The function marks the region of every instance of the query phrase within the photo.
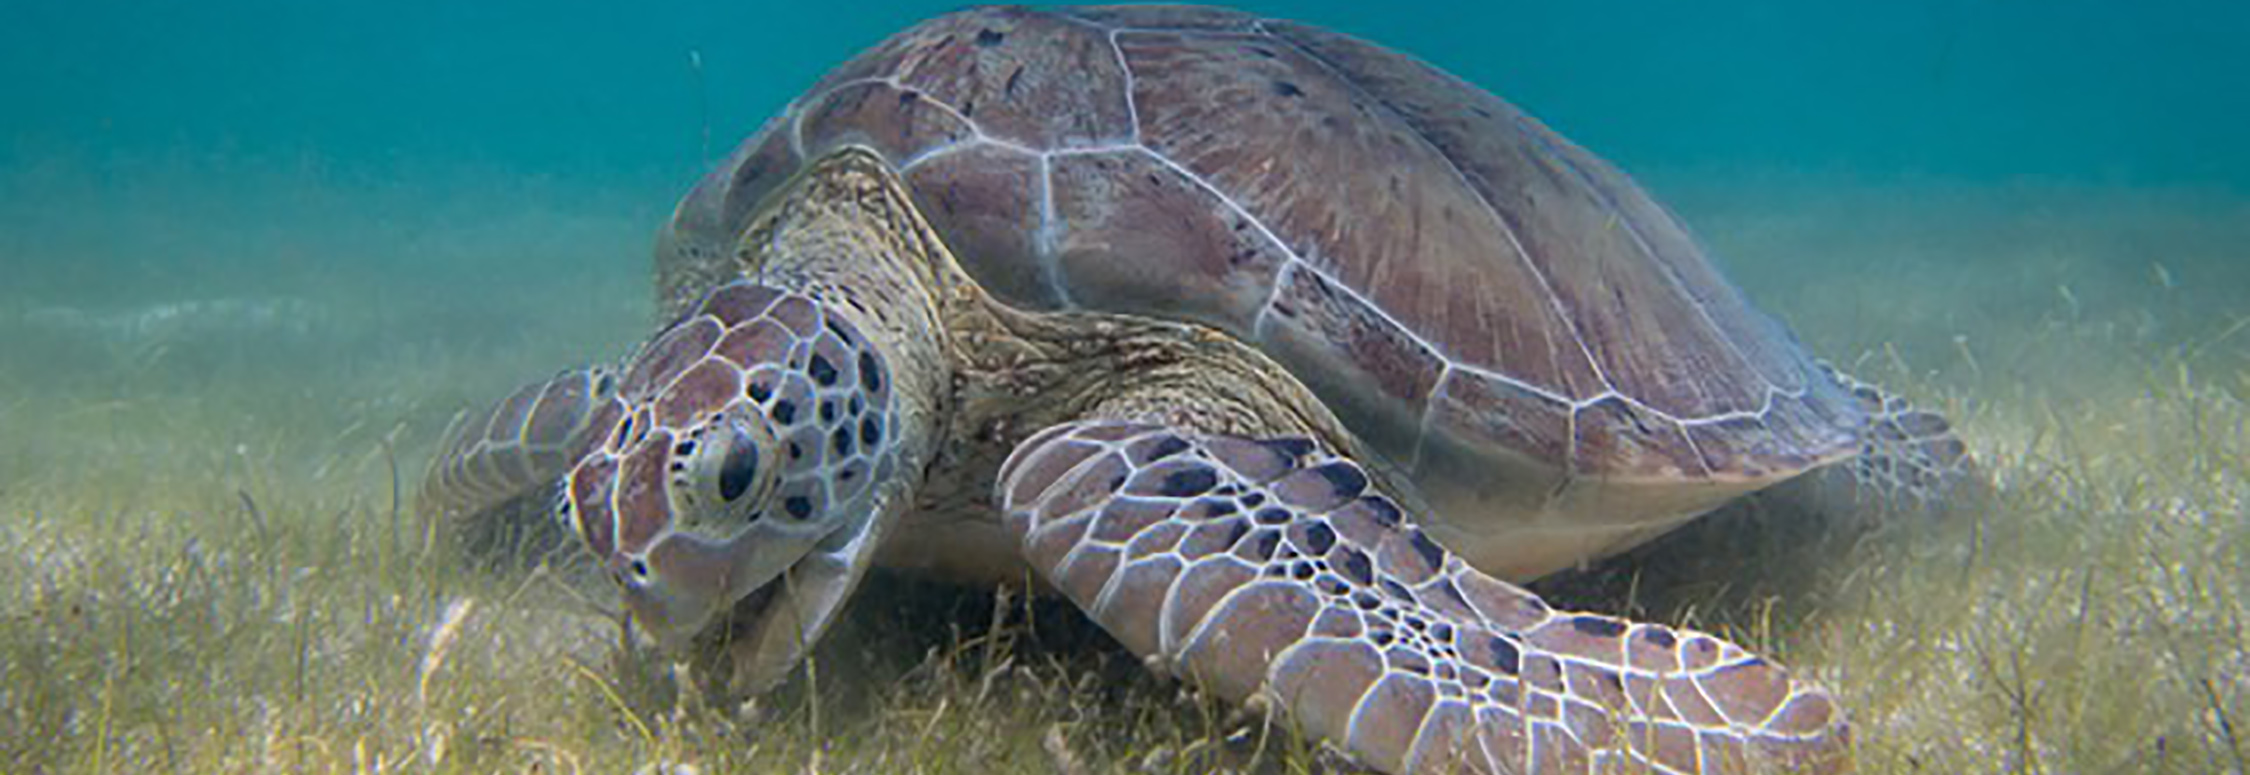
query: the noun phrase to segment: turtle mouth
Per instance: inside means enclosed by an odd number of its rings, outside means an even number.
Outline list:
[[[703,588],[714,595],[699,603],[695,592],[673,597],[660,594],[635,594],[636,588],[627,586],[628,606],[659,644],[671,650],[686,647],[697,650],[713,645],[726,646],[767,637],[767,631],[775,629],[776,614],[788,608],[779,604],[787,597],[786,588],[805,562],[802,558],[782,566],[762,583],[737,595],[726,594],[727,576],[743,572],[739,567],[713,571],[708,575],[694,574],[695,567],[679,579],[687,589]],[[720,555],[719,547],[706,548]]]
[[[873,519],[861,519],[817,539],[764,583],[748,590],[711,616],[687,641],[696,659],[707,660],[708,675],[725,678],[722,683],[735,696],[752,696],[769,691],[787,679],[807,657],[841,611],[871,558],[871,550],[882,534]]]
[[[785,604],[789,596],[785,587],[799,570],[794,564],[773,580],[746,593],[691,640],[690,652],[714,680],[711,684],[739,697],[755,696],[784,681],[807,639],[801,632],[801,617],[789,616],[794,608]],[[799,625],[798,631],[791,631],[792,625]]]
[[[770,623],[777,603],[780,599],[780,591],[789,571],[785,571],[783,575],[753,590],[735,602],[713,627],[708,628],[707,635],[716,641],[714,645],[725,646],[735,642],[756,642]]]

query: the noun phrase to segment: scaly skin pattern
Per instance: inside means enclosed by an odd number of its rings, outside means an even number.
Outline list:
[[[545,381],[526,384],[483,412],[457,414],[445,434],[440,453],[429,465],[420,492],[419,509],[441,520],[451,540],[486,549],[510,539],[504,520],[490,519],[488,512],[528,493],[546,495],[541,489],[569,470],[615,422],[626,406],[617,393],[617,376],[607,368],[568,369]]]
[[[1892,395],[1821,363],[1822,371],[1845,386],[1871,419],[1858,454],[1844,464],[1820,473],[1833,476],[1846,473],[1855,491],[1857,511],[1868,511],[1900,506],[1921,510],[1952,508],[1958,504],[1974,502],[1985,494],[1977,489],[1990,483],[1976,468],[1974,460],[1943,415],[1916,408],[1899,396]]]
[[[823,633],[887,536],[937,476],[978,476],[996,488],[986,512],[1013,552],[1156,669],[1282,717],[1382,771],[1404,775],[1456,773],[1840,771],[1849,767],[1849,728],[1830,696],[1771,663],[1710,635],[1551,609],[1532,594],[1476,570],[1429,535],[1412,490],[1382,491],[1404,479],[1345,455],[1357,441],[1290,371],[1223,332],[1184,323],[1007,310],[974,286],[922,220],[892,169],[871,154],[845,150],[808,169],[743,237],[742,278],[719,285],[639,351],[585,424],[592,442],[565,481],[564,513],[617,582],[637,621],[692,658],[732,666],[732,689],[760,691],[788,672]],[[982,468],[938,452],[997,443],[1013,453]],[[968,383],[969,373],[1023,378],[1002,393]]]
[[[760,692],[785,677],[833,621],[921,485],[941,413],[937,403],[946,372],[929,263],[933,248],[895,184],[865,155],[843,154],[807,176],[743,238],[742,276],[712,289],[633,356],[618,383],[619,398],[627,407],[605,439],[576,464],[564,486],[563,514],[620,587],[633,617],[661,642],[702,660],[715,687],[734,693]]]
[[[1228,699],[1272,708],[1380,770],[1396,773],[1479,773],[1840,771],[1849,767],[1849,728],[1832,699],[1774,664],[1710,635],[1595,615],[1557,612],[1523,589],[1486,576],[1431,540],[1354,462],[1334,456],[1309,439],[1203,436],[1160,425],[1091,419],[1052,428],[1025,442],[1004,466],[998,486],[1007,520],[1035,568],[1154,668],[1202,684]]]
[[[683,534],[730,535],[767,518],[798,523],[865,496],[871,482],[890,478],[895,460],[883,454],[890,398],[881,356],[847,323],[804,295],[739,281],[712,292],[692,313],[652,342],[635,360],[622,385],[622,396],[635,408],[603,443],[580,461],[571,474],[566,504],[579,509],[572,521],[593,553],[627,571],[667,554],[668,539]],[[737,483],[722,476],[719,499],[768,501],[779,506],[771,511],[751,510],[734,525],[673,518],[727,513],[695,503],[715,494],[697,491],[687,473],[706,436],[720,432],[728,409],[747,409],[770,419],[777,439],[778,467],[751,465],[750,481]],[[758,498],[761,473],[773,472],[772,498]]]

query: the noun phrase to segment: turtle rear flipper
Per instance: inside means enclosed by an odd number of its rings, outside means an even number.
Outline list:
[[[1778,598],[1800,596],[1835,579],[1838,567],[1851,567],[1864,539],[1880,529],[1906,534],[1918,528],[1968,526],[1992,500],[1995,486],[1942,414],[1914,407],[1907,400],[1823,366],[1823,371],[1849,391],[1868,419],[1856,453],[1740,499],[1628,553],[1539,579],[1535,586],[1550,598],[1589,604],[1629,604],[1642,610],[1665,611],[1691,607],[1753,611]]]
[[[1831,369],[1833,376],[1849,390],[1869,418],[1859,453],[1850,459],[1813,471],[1779,490],[1808,508],[1815,509],[1838,527],[1872,529],[1904,517],[1941,517],[1973,511],[1992,491],[1988,475],[1977,465],[1947,419],[1936,412],[1916,407],[1904,398]]]
[[[1870,433],[1862,454],[1852,461],[1852,478],[1866,497],[1876,497],[1888,503],[1942,511],[1949,504],[1975,494],[1985,482],[1983,473],[1969,455],[1965,444],[1956,437],[1948,420],[1933,411],[1917,409],[1898,396],[1885,394],[1868,385],[1854,385],[1854,394],[1876,403],[1879,408],[1871,413]]]
[[[570,533],[555,517],[559,481],[600,436],[598,429],[612,428],[622,407],[617,395],[617,380],[607,368],[568,369],[547,380],[526,384],[484,410],[457,413],[425,474],[417,508],[433,523],[437,539],[479,560],[538,557]]]
[[[1732,571],[1724,569],[1687,570],[1712,559],[1752,557],[1776,579],[1787,576],[1773,569],[1807,560],[1819,565],[1835,551],[1850,551],[1869,533],[1895,526],[1910,528],[1936,526],[1974,518],[1992,499],[1995,485],[1942,414],[1913,406],[1907,400],[1842,374],[1831,372],[1856,397],[1868,419],[1857,454],[1756,493],[1738,506],[1727,508],[1636,553],[1636,564],[1646,564],[1659,555],[1668,558],[1657,563],[1689,559],[1679,572],[1685,578],[1714,578]]]

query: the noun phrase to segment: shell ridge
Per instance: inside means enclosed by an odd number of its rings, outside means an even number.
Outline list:
[[[992,138],[975,119],[960,111],[957,107],[927,91],[915,90],[923,101],[935,107],[961,123],[970,132],[967,138],[933,145],[917,153],[908,160],[892,160],[902,172],[931,157],[953,153],[975,145],[990,144]],[[893,76],[882,80],[892,87],[904,91],[913,88],[899,81]]]
[[[1446,360],[1428,392],[1423,397],[1423,408],[1417,422],[1413,452],[1407,464],[1407,470],[1411,473],[1419,473],[1421,469],[1422,457],[1427,441],[1429,427],[1436,413],[1437,404],[1448,383],[1453,377],[1455,366],[1451,361]]]
[[[1283,252],[1286,260],[1282,268],[1277,270],[1266,300],[1253,321],[1253,340],[1261,339],[1264,318],[1286,277],[1286,272],[1293,268],[1313,274],[1316,278],[1368,308],[1386,323],[1397,327],[1406,338],[1450,365],[1457,365],[1442,349],[1396,319],[1385,310],[1334,275],[1321,269],[1281,240],[1255,215],[1214,184],[1161,154],[1144,148],[1145,153],[1216,197],[1231,210],[1251,224],[1260,234]],[[1537,386],[1523,386],[1547,396],[1552,394]],[[1511,383],[1523,384],[1513,378],[1494,375]]]
[[[1168,31],[1161,28],[1153,28],[1113,25],[1079,15],[1066,8],[1041,9],[1050,17],[1089,28],[1102,34],[1124,78],[1122,96],[1130,135],[1126,145],[1137,146],[1141,144],[1141,129],[1134,91],[1136,87],[1136,77],[1118,41],[1119,34],[1131,32],[1161,32]],[[1067,149],[1048,149],[1045,153],[1058,153]]]
[[[1036,156],[1038,168],[1038,201],[1037,224],[1031,241],[1043,279],[1064,309],[1075,309],[1079,306],[1071,294],[1055,249],[1056,233],[1059,227],[1055,215],[1052,153],[1041,153]]]
[[[1136,76],[1118,40],[1122,30],[1116,29],[1108,29],[1105,38],[1117,62],[1125,80],[1123,87],[1123,98],[1126,109],[1131,143],[1138,146],[1142,143],[1142,131],[1135,96],[1137,85]]]
[[[992,135],[975,119],[944,99],[906,84],[894,73],[884,76],[853,79],[837,84],[803,100],[806,106],[816,105],[844,89],[875,84],[920,94],[922,99],[965,127],[968,134],[966,138],[938,144],[920,150],[906,159],[890,160],[902,173],[911,171],[934,159],[980,147],[1000,148],[1032,157],[1039,165],[1037,222],[1032,240],[1043,281],[1066,310],[1077,307],[1053,249],[1056,228],[1051,159],[1063,149],[1041,149]],[[801,147],[804,109],[793,105],[795,134]],[[1131,71],[1125,68],[1128,90],[1125,99],[1129,117],[1134,111],[1130,92]],[[1100,145],[1089,149],[1110,150],[1114,146]],[[1132,125],[1133,134],[1138,135],[1137,118]],[[1121,51],[1117,51],[1120,67],[1124,65]],[[1110,40],[1114,52],[1115,44],[1113,34]]]
[[[1742,366],[1766,385],[1767,393],[1759,416],[1772,406],[1774,391],[1793,398],[1808,394],[1812,386],[1808,383],[1790,391],[1764,372],[1759,361],[1752,359],[1716,320],[1704,298],[1693,292],[1670,263],[1660,259],[1638,223],[1627,217],[1611,192],[1599,186],[1577,160],[1556,150],[1553,139],[1540,132],[1527,132],[1540,149],[1559,162],[1584,184],[1618,225],[1624,228],[1648,265],[1652,267],[1696,310],[1698,319],[1738,360]],[[1519,117],[1516,123],[1521,125],[1525,119]],[[1747,311],[1752,314],[1762,314],[1753,309]],[[1693,418],[1673,418],[1682,421]]]
[[[973,145],[993,140],[975,120],[935,95],[901,81],[894,75],[858,78],[841,82],[792,104],[789,109],[792,116],[793,145],[800,158],[804,158],[803,139],[803,120],[809,109],[817,106],[846,89],[878,85],[917,95],[921,101],[935,107],[967,130],[969,137],[931,145],[905,160],[890,159],[878,149],[869,148],[902,171],[918,165],[929,157],[957,152]]]
[[[1606,400],[1617,400],[1685,428],[1739,420],[1762,420],[1771,410],[1777,396],[1799,397],[1810,390],[1791,392],[1782,389],[1762,373],[1752,370],[1766,386],[1759,408],[1752,410],[1736,410],[1700,417],[1681,417],[1620,392],[1609,378],[1602,363],[1594,357],[1575,321],[1556,293],[1546,273],[1531,260],[1514,228],[1499,216],[1492,203],[1474,183],[1482,179],[1461,168],[1417,126],[1411,122],[1387,99],[1367,92],[1357,81],[1348,77],[1326,58],[1290,38],[1267,33],[1269,37],[1284,43],[1327,70],[1354,91],[1381,106],[1409,129],[1414,138],[1435,154],[1475,196],[1486,212],[1508,237],[1518,257],[1538,281],[1561,321],[1601,382],[1604,390],[1581,399],[1574,399],[1562,393],[1530,384],[1518,378],[1490,369],[1459,361],[1392,317],[1384,310],[1349,286],[1306,262],[1286,245],[1281,245],[1289,257],[1377,312],[1384,320],[1405,330],[1411,340],[1428,348],[1446,363],[1447,369],[1438,382],[1440,386],[1453,368],[1526,390],[1570,407],[1574,426],[1577,412]],[[1682,294],[1719,335],[1719,339],[1746,364],[1751,362],[1740,351],[1738,345],[1709,319],[1709,312],[1697,297],[1682,290]],[[1224,199],[1230,207],[1240,210],[1240,205],[1198,176],[1196,180]],[[1627,223],[1645,256],[1651,255],[1643,237]],[[1594,192],[1614,214],[1614,202],[1596,187]],[[1667,280],[1677,287],[1679,280],[1669,266],[1662,267]],[[1586,173],[1566,158],[1564,163],[1583,180]],[[1698,461],[1708,468],[1708,463],[1697,448]],[[1261,307],[1257,322],[1262,323],[1267,307]],[[1546,139],[1533,133],[1534,140],[1545,146]],[[1264,224],[1252,216],[1252,221],[1264,230]],[[1417,435],[1426,434],[1426,423]],[[1571,445],[1575,449],[1576,439],[1573,432]]]
[[[1388,99],[1369,92],[1355,79],[1350,77],[1325,57],[1289,37],[1268,33],[1269,37],[1291,47],[1328,72],[1352,91],[1380,106],[1406,128],[1413,137],[1438,158],[1475,197],[1477,202],[1507,237],[1518,258],[1537,281],[1561,323],[1568,332],[1605,392],[1614,393],[1615,387],[1601,361],[1595,357],[1576,321],[1553,286],[1545,271],[1534,262],[1513,226],[1500,216],[1496,207],[1481,189],[1473,184],[1477,179],[1464,170],[1413,122]],[[1440,357],[1450,362],[1456,359],[1437,349]],[[1577,402],[1565,400],[1576,408]]]

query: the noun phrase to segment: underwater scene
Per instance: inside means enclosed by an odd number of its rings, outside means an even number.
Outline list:
[[[0,773],[1098,773],[1495,772],[2246,773],[2250,759],[2250,52],[2244,3],[1967,0],[1831,3],[1242,2],[1237,13],[1175,7],[967,10],[951,3],[7,1],[0,12]]]

